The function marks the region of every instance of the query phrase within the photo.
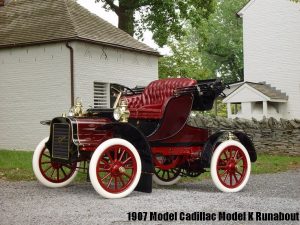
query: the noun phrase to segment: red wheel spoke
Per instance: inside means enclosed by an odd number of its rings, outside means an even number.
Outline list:
[[[240,158],[236,159],[236,162],[235,163],[237,164],[245,157],[241,156]]]
[[[42,171],[45,173],[51,168],[52,168],[52,165],[51,165],[46,169]]]
[[[115,183],[114,187],[115,185],[115,189],[116,191],[118,187],[117,183],[118,185],[117,180],[118,177],[115,177],[114,181],[115,179]]]
[[[170,179],[170,174],[168,169],[167,172],[167,178]]]
[[[99,157],[98,161],[96,165],[97,176],[99,183],[103,189],[110,193],[119,193],[127,189],[132,183],[135,177],[137,170],[137,162],[135,156],[131,150],[125,146],[119,144],[116,145],[112,145],[103,150]]]
[[[236,183],[238,183],[238,177],[237,179],[235,172],[233,175],[235,179]]]
[[[225,182],[229,174],[227,170],[227,172],[226,175],[223,181]]]
[[[111,152],[107,152],[106,154],[108,158],[109,161],[107,162],[110,164],[114,162],[114,161],[111,156]]]
[[[122,163],[124,166],[131,158],[131,156],[129,157],[123,162]]]
[[[226,166],[217,166],[217,169],[226,169],[228,167]]]
[[[237,155],[238,151],[235,151],[234,158],[235,160],[236,158],[238,154]]]
[[[225,187],[230,189],[234,189],[240,187],[238,186],[242,185],[245,180],[247,174],[246,173],[249,168],[248,169],[247,153],[241,148],[234,144],[225,147],[221,151],[217,159],[217,164],[214,169],[216,170],[217,174],[218,181]],[[225,165],[225,163],[224,156],[227,157],[227,161]],[[216,181],[214,180],[214,182],[218,182]],[[223,171],[225,172],[220,172]]]
[[[125,185],[124,181],[121,175],[119,178],[122,184],[122,186],[126,186]]]
[[[100,159],[100,162],[102,162],[106,165],[109,165],[109,163],[103,159]],[[101,164],[100,163],[100,165],[101,165]]]
[[[101,169],[103,168],[99,168],[98,167],[97,172],[109,172],[111,170],[109,169],[103,169],[105,168]]]
[[[224,150],[223,155],[225,155],[225,158],[227,162],[228,158],[226,151],[225,152]],[[221,154],[220,157],[221,159]],[[224,161],[223,158],[222,160]]]
[[[65,164],[66,165],[62,165],[72,170],[73,169],[71,165]]]
[[[57,169],[57,181],[59,181],[59,169]]]
[[[54,162],[49,161],[42,157],[50,158],[51,159],[51,157],[46,148],[44,148],[40,155],[39,163],[40,169],[41,172],[44,178],[53,183],[61,183],[68,180],[74,173],[76,171],[77,163],[75,162],[71,164],[65,164]],[[43,167],[43,165],[47,165]]]
[[[109,173],[108,173],[100,180],[102,181],[106,179],[107,177],[111,175],[110,171]]]
[[[53,167],[53,170],[50,176],[52,178],[54,174],[55,170]]]
[[[110,163],[114,162],[114,161],[111,156],[111,152],[108,152],[107,155],[109,157]]]
[[[49,154],[48,156],[46,153],[43,153],[42,155],[48,158],[51,158]]]
[[[117,161],[118,159],[118,153],[119,149],[115,148],[114,151],[114,161]]]
[[[125,151],[126,150],[123,150],[119,158],[119,161],[121,161],[124,155]]]
[[[228,169],[226,169],[223,174],[219,175],[222,177],[226,174],[228,175]]]
[[[62,173],[63,171],[64,176],[67,176],[62,166],[61,169]]]
[[[125,165],[125,167],[124,165],[125,169],[133,169],[133,166],[128,165],[130,166]]]
[[[111,177],[107,185],[107,188],[109,188],[113,179],[113,177]]]
[[[241,177],[242,175],[242,173],[237,170],[236,169],[236,173],[238,173]]]
[[[129,179],[131,176],[124,172],[123,175],[127,176]]]

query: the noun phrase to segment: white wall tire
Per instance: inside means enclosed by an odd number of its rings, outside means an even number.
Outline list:
[[[95,190],[102,196],[106,198],[121,198],[125,197],[131,193],[136,187],[140,179],[141,173],[141,160],[138,152],[134,146],[126,140],[118,138],[112,138],[100,144],[93,154],[90,162],[89,169],[89,174],[91,182]]]
[[[251,163],[250,158],[248,152],[244,146],[239,142],[232,140],[227,140],[219,145],[214,152],[211,161],[211,176],[214,183],[218,189],[224,192],[236,192],[240,191],[244,188],[248,181],[250,176],[251,168]]]
[[[180,175],[176,175],[170,179],[163,179],[160,177],[155,173],[153,175],[153,179],[154,183],[156,183],[158,185],[165,186],[169,186],[174,185],[180,181],[181,177]],[[157,168],[154,169],[157,170]],[[162,177],[164,177],[163,174]]]
[[[48,141],[49,137],[46,137],[39,143],[34,152],[32,160],[32,165],[34,174],[39,182],[45,186],[52,188],[64,187],[71,183],[77,175],[78,171],[75,167],[79,167],[80,162],[76,163],[76,162],[66,166],[64,164],[52,163],[50,161],[50,154],[48,150],[45,146],[45,143]]]

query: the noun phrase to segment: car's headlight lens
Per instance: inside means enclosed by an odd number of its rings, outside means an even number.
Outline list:
[[[114,109],[113,116],[115,120],[119,121],[121,117],[121,113],[122,115],[120,108],[119,109],[118,107]]]

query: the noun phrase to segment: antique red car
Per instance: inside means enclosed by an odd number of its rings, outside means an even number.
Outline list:
[[[218,80],[208,80],[198,81],[187,78],[170,78],[153,81],[145,88],[130,88],[115,84],[111,85],[113,90],[111,98],[116,100],[114,106],[107,109],[97,108],[89,109],[85,113],[79,100],[68,115],[41,122],[50,126],[50,135],[39,143],[33,155],[33,168],[35,176],[45,186],[54,188],[68,185],[75,177],[79,169],[86,172],[95,190],[105,198],[119,198],[127,196],[134,190],[145,192],[152,192],[152,180],[159,185],[174,185],[182,176],[195,177],[209,169],[214,183],[223,192],[236,192],[241,190],[246,184],[250,176],[251,162],[256,161],[256,152],[252,143],[247,135],[239,131],[221,130],[213,133],[209,130],[190,126],[187,121],[191,111],[202,111],[211,109],[214,101],[224,90],[224,84]]]

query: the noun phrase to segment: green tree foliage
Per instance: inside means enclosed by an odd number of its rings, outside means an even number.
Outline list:
[[[179,42],[172,41],[170,45],[174,54],[171,56],[165,57],[160,60],[160,67],[159,69],[161,77],[170,76],[171,74],[191,77],[195,77],[199,79],[210,77],[222,76],[226,83],[239,81],[243,80],[243,68],[242,33],[242,20],[235,15],[249,0],[217,0],[217,3],[215,12],[209,16],[208,20],[203,20],[196,26],[191,25],[186,27],[186,36],[181,38]]]
[[[178,39],[185,33],[183,27],[187,22],[193,25],[196,25],[202,22],[203,18],[208,18],[210,14],[214,11],[214,6],[215,0],[94,0],[97,2],[103,2],[106,10],[115,12],[118,16],[119,20],[119,28],[123,30],[132,36],[135,35],[140,38],[143,36],[143,32],[147,29],[152,32],[154,41],[160,46],[165,45],[169,37],[172,37]],[[140,13],[138,18],[136,12]]]
[[[201,29],[199,29],[199,51],[201,52],[201,56],[203,67],[209,70],[213,74],[220,74],[226,82],[235,82],[243,80],[243,53],[242,20],[235,15],[249,0],[218,0],[217,8],[214,14],[212,14],[208,21],[203,23]]]
[[[197,36],[193,35],[194,33],[194,29],[190,28],[186,30],[188,34],[186,36],[182,37],[180,41],[173,40],[168,42],[167,44],[171,49],[173,54],[169,56],[161,57],[159,63],[159,74],[160,78],[175,77],[186,77],[198,79],[202,79],[209,78],[210,72],[203,68],[201,61],[201,56],[197,46],[198,40]]]

